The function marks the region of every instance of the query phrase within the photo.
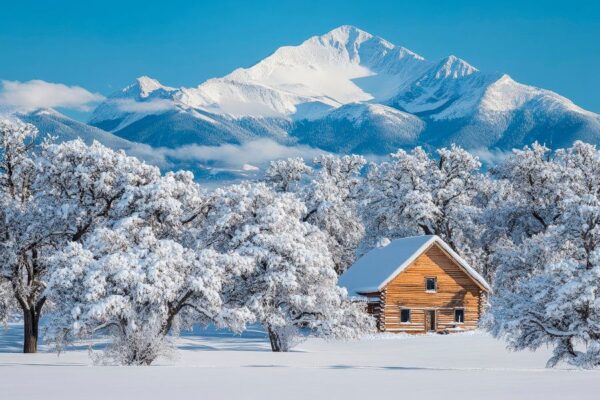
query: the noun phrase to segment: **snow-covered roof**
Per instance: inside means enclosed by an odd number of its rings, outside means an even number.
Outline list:
[[[394,278],[405,269],[434,243],[438,245],[456,261],[463,271],[467,274],[482,288],[487,291],[491,291],[489,283],[471,267],[439,237],[435,235],[425,235],[402,238],[392,241],[387,246],[375,248],[363,256],[339,278],[339,286],[346,288],[350,296],[355,296],[367,293],[379,292]]]

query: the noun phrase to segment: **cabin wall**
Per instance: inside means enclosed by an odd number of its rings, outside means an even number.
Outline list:
[[[435,310],[436,316],[436,331],[441,332],[462,329],[468,330],[476,328],[480,317],[480,308],[482,292],[479,287],[437,244],[433,245],[387,285],[381,294],[381,309],[379,317],[379,330],[390,332],[422,333],[426,331],[425,324],[426,310]],[[425,280],[428,276],[437,278],[437,291],[431,294],[425,290]],[[400,312],[401,308],[409,308],[411,312],[411,323],[400,323]],[[454,321],[454,312],[455,308],[464,308],[464,323],[458,325]]]

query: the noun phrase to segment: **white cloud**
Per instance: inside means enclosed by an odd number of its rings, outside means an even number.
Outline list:
[[[1,83],[2,88],[0,92],[0,105],[12,107],[19,109],[44,108],[63,108],[86,111],[90,109],[90,105],[103,100],[105,97],[98,93],[92,93],[82,87],[76,86],[69,86],[58,83],[52,83],[41,80],[32,80],[25,82],[3,80]]]
[[[173,104],[170,100],[164,99],[155,99],[148,101],[138,102],[132,99],[118,99],[113,101],[116,106],[119,110],[124,112],[141,113],[152,113],[164,111],[171,109],[175,106]]]
[[[479,158],[481,162],[488,165],[488,166],[492,166],[501,163],[513,152],[509,151],[505,151],[497,149],[478,148],[480,149],[473,149],[468,151]]]
[[[268,162],[278,159],[293,157],[302,157],[309,162],[315,157],[326,152],[312,147],[302,145],[290,146],[282,145],[270,139],[261,139],[245,143],[238,145],[228,144],[217,146],[188,145],[176,148],[154,148],[146,144],[136,143],[123,148],[127,154],[138,158],[158,167],[163,171],[174,170],[191,170],[200,176],[204,173],[214,174],[231,173],[241,179],[246,179],[253,176],[258,176],[266,169]],[[228,181],[216,181],[212,184],[208,181],[202,181],[205,186],[218,186],[226,182],[235,182],[236,178],[228,178]]]
[[[257,140],[243,143],[239,145],[229,144],[225,144],[217,146],[188,145],[172,149],[168,149],[164,148],[158,149],[161,153],[170,158],[186,162],[220,162],[227,166],[234,167],[242,167],[247,164],[250,165],[261,165],[273,160],[294,157],[303,157],[309,161],[316,156],[325,152],[322,150],[303,145],[288,146],[280,144],[270,139],[259,139]]]
[[[165,170],[171,169],[174,167],[173,163],[167,160],[164,153],[160,149],[156,149],[146,144],[139,143],[135,142],[131,142],[131,146],[125,146],[122,148],[128,155],[133,156],[146,162],[149,164],[153,165]]]

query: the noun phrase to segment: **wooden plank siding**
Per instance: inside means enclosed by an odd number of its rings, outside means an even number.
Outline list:
[[[401,273],[389,282],[379,295],[380,301],[378,305],[373,305],[371,309],[378,319],[378,326],[381,331],[392,332],[426,333],[425,321],[427,310],[435,310],[436,316],[436,331],[441,332],[450,331],[458,327],[465,330],[476,328],[481,314],[482,290],[474,280],[462,270],[458,264],[437,244],[433,244]],[[427,277],[434,277],[437,281],[437,290],[433,292],[426,292],[425,283]],[[403,307],[411,310],[411,318],[410,323],[400,323],[400,311]],[[456,308],[464,308],[464,324],[458,324],[454,323],[454,312]]]

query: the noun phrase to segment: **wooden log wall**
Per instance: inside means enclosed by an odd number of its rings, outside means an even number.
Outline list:
[[[481,305],[482,290],[440,246],[434,244],[388,284],[380,296],[380,306],[372,309],[374,313],[378,312],[380,330],[388,332],[398,332],[421,333],[426,332],[425,322],[427,310],[435,310],[436,320],[436,332],[447,332],[459,329],[468,330],[476,328],[481,314]],[[437,292],[427,292],[425,288],[425,279],[434,276],[437,280]],[[407,308],[411,310],[411,318],[410,323],[400,323],[400,313],[402,308]],[[458,308],[464,308],[464,323],[460,324],[455,323],[454,311]]]

